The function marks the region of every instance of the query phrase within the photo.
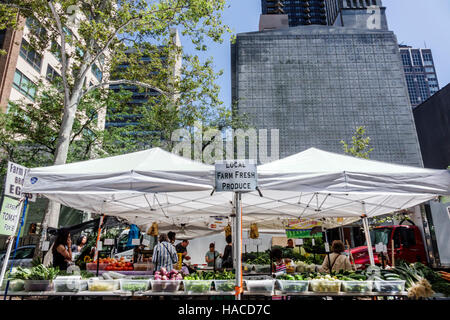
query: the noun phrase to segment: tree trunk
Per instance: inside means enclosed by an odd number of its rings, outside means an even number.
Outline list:
[[[81,95],[81,88],[77,87],[68,102],[68,106],[65,106],[65,109],[58,138],[54,161],[54,165],[64,164],[66,162],[67,158],[72,130],[78,105],[78,96]],[[47,228],[49,227],[58,228],[59,217],[61,206],[61,204],[50,200],[44,215],[42,222],[41,236],[39,244],[35,249],[34,258],[42,258],[42,252],[41,250],[43,242],[47,240]]]

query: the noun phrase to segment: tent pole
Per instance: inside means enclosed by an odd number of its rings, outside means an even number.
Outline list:
[[[236,270],[235,276],[236,276],[235,288],[235,292],[236,300],[241,300],[242,286],[242,222],[241,199],[241,195],[238,191],[235,194],[235,210],[236,214],[235,221],[235,242],[236,262],[236,266],[235,270]]]
[[[362,202],[362,209],[363,211],[362,220],[365,234],[367,245],[369,255],[370,263],[373,267],[375,265],[374,260],[373,249],[370,236],[369,228],[368,219],[365,213],[365,204],[366,203]]]

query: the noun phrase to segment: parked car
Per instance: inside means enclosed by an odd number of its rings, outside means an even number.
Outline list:
[[[17,248],[16,254],[14,260],[12,260],[14,253],[12,249],[8,263],[8,270],[11,266],[12,263],[14,268],[19,266],[24,267],[31,267],[35,249],[36,245],[28,245],[26,246],[22,246]],[[5,257],[6,251],[5,251],[0,254],[0,265],[3,265],[3,262]]]

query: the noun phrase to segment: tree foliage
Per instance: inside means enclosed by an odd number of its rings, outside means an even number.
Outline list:
[[[374,149],[369,147],[370,143],[370,137],[366,137],[366,130],[364,126],[361,126],[356,128],[354,135],[352,137],[352,141],[350,145],[342,139],[340,143],[344,146],[343,147],[344,152],[353,156],[360,158],[369,159],[369,155]]]
[[[3,161],[12,160],[30,167],[68,162],[129,152],[157,145],[170,150],[171,146],[169,137],[176,128],[191,128],[195,121],[203,123],[203,128],[222,125],[228,126],[232,123],[231,112],[218,98],[219,88],[215,82],[220,73],[215,72],[212,57],[204,61],[197,55],[208,49],[207,42],[222,42],[225,35],[232,31],[222,23],[222,12],[225,7],[226,0],[62,0],[58,1],[38,0],[8,0],[0,4],[0,28],[21,28],[24,20],[28,20],[30,48],[40,54],[49,50],[60,60],[58,80],[49,84],[43,81],[36,84],[37,92],[34,103],[30,105],[20,102],[12,103],[8,114],[0,116]],[[132,108],[132,97],[129,90],[132,85],[152,95],[140,109]],[[192,41],[196,52],[185,53],[174,39],[174,28],[180,31],[184,41]],[[106,130],[102,130],[103,117],[107,117],[108,122],[127,124],[126,126],[111,126]],[[88,77],[91,70],[99,75],[97,82]],[[111,85],[116,87],[116,91],[109,90]]]

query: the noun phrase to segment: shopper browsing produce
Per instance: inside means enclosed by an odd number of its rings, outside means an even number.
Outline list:
[[[72,251],[73,253],[77,252],[81,252],[86,244],[87,242],[87,238],[84,234],[77,239],[77,244],[72,246]]]
[[[67,229],[63,228],[59,230],[52,250],[53,256],[53,266],[59,268],[59,270],[67,270],[69,264],[72,260],[72,243],[69,231]]]
[[[330,273],[330,269],[335,272],[343,271],[347,271],[356,270],[355,266],[351,264],[349,258],[345,255],[341,253],[345,251],[345,248],[343,242],[339,240],[335,240],[332,244],[332,248],[331,249],[332,253],[326,256],[321,267],[319,268],[319,272]]]
[[[219,252],[215,251],[215,244],[210,242],[209,251],[206,253],[205,260],[208,264],[209,267],[213,267],[216,259],[220,257],[220,256]]]
[[[272,250],[271,255],[271,260],[275,262],[272,263],[272,272],[279,273],[286,273],[286,264],[290,263],[291,261],[292,260],[287,258],[283,259],[282,256],[282,250],[277,248],[276,248]]]
[[[173,265],[178,262],[178,258],[177,253],[174,246],[169,243],[168,234],[162,233],[159,238],[159,242],[154,248],[152,260],[155,266],[155,270],[158,271],[163,268],[169,272],[173,269]]]
[[[169,232],[168,233],[169,242],[170,242],[173,246],[176,240],[176,233],[171,231]]]

